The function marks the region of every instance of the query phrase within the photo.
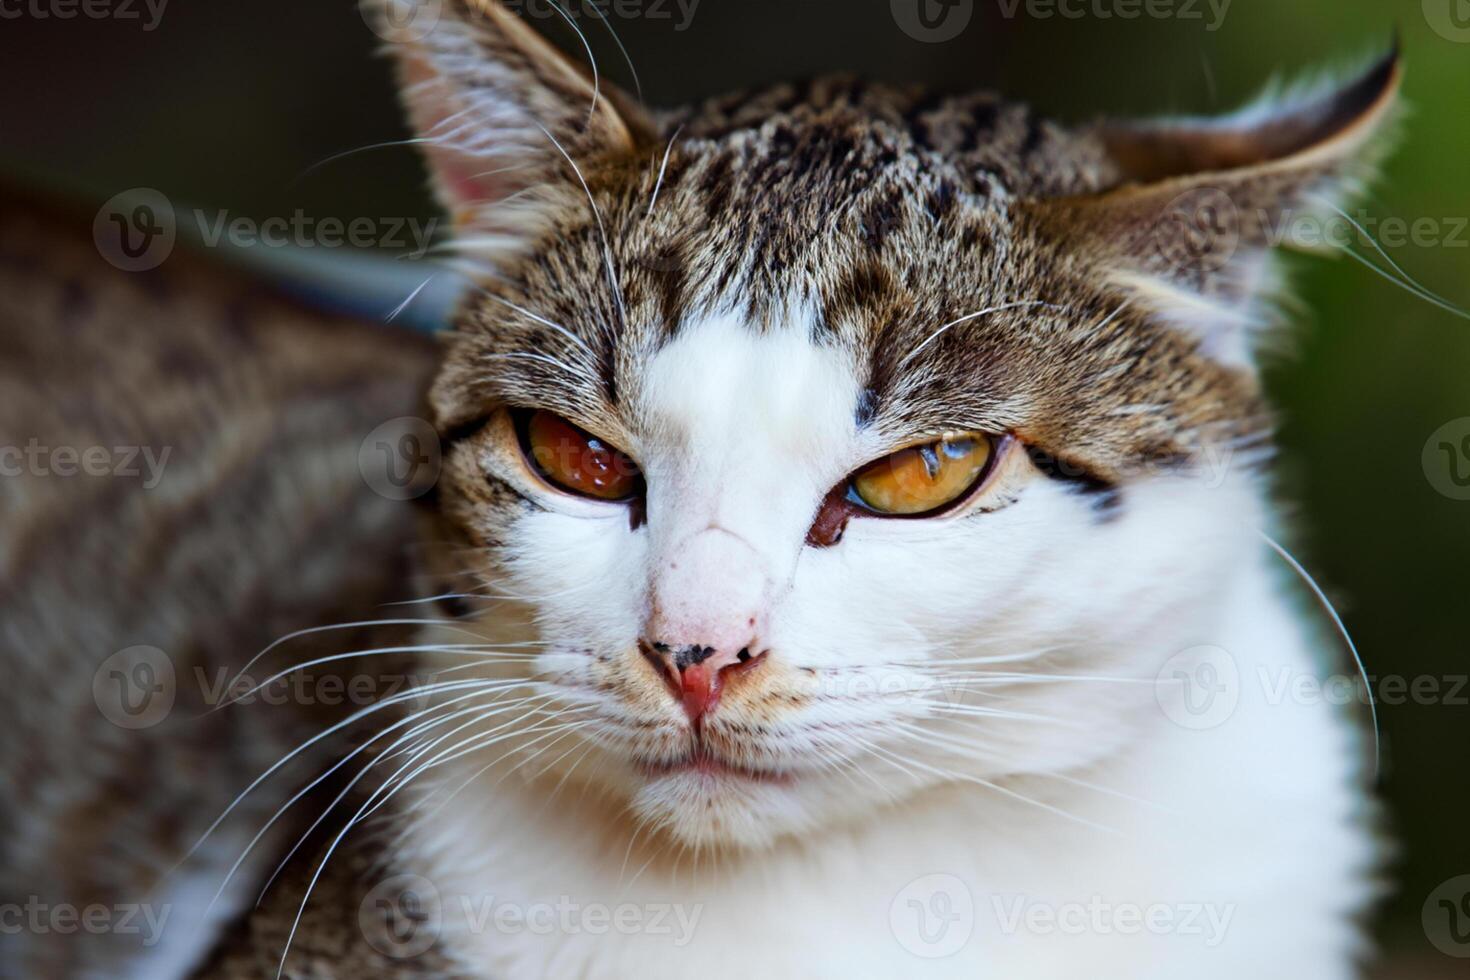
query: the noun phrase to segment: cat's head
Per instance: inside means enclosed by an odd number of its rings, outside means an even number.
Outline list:
[[[642,819],[688,843],[755,845],[855,818],[947,783],[988,791],[1013,774],[1073,771],[1126,746],[1160,716],[1153,685],[1107,681],[1150,679],[1169,655],[1210,638],[1197,632],[1255,543],[1255,475],[1269,427],[1251,357],[1272,236],[1293,212],[1322,213],[1363,169],[1398,87],[1395,57],[1345,86],[1265,103],[1227,118],[1063,128],[989,94],[946,98],[839,79],[789,85],[655,115],[566,59],[519,20],[488,0],[446,0],[436,26],[395,44],[408,106],[477,286],[462,306],[432,398],[446,446],[442,509],[468,540],[460,583],[499,597],[476,627],[515,653],[484,673],[532,684],[539,701],[483,750],[560,781],[569,767]]]

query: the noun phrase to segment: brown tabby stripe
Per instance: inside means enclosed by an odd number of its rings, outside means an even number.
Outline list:
[[[211,711],[205,695],[274,639],[304,627],[385,617],[381,603],[415,595],[407,561],[419,518],[414,507],[374,495],[358,471],[358,446],[379,422],[422,412],[422,393],[435,361],[435,345],[421,338],[324,317],[289,302],[262,284],[178,250],[158,270],[130,275],[105,264],[90,237],[91,216],[37,205],[0,190],[0,447],[168,449],[160,483],[147,489],[142,461],[139,476],[0,475],[0,655],[7,671],[0,698],[7,729],[0,750],[0,901],[75,906],[173,902],[169,888],[195,872],[217,887],[242,845],[322,758],[312,756],[255,792],[217,840],[172,876],[164,877],[247,782],[294,746],[355,706],[325,694]],[[128,962],[146,963],[142,935],[8,931],[0,940],[0,973],[18,976],[125,975]],[[132,731],[110,723],[94,695],[94,674],[111,654],[141,644],[161,649],[175,668],[176,702],[155,727]],[[404,639],[404,629],[380,628],[327,633],[289,643],[251,672],[258,682],[286,664]],[[411,675],[409,663],[343,663],[343,682],[361,668],[380,687]],[[250,861],[226,905],[257,885],[268,863]]]

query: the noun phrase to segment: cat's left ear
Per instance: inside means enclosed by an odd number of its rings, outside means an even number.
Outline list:
[[[385,38],[396,61],[403,100],[428,163],[437,195],[452,215],[460,243],[490,254],[519,247],[542,231],[544,218],[555,209],[554,196],[580,192],[574,167],[589,170],[608,160],[632,154],[652,127],[632,99],[563,54],[497,0],[361,0],[375,31]]]
[[[1103,276],[1146,310],[1200,336],[1205,350],[1223,360],[1245,364],[1250,358],[1250,328],[1257,318],[1256,299],[1273,286],[1266,255],[1273,245],[1327,246],[1342,220],[1336,210],[1363,185],[1388,147],[1385,132],[1394,112],[1403,67],[1395,49],[1349,84],[1288,99],[1269,99],[1223,118],[1101,124],[1097,132],[1122,179],[1113,190],[1094,195],[1033,201],[1023,205],[1048,235],[1100,263]]]

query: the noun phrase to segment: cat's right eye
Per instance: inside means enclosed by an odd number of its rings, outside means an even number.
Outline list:
[[[642,489],[642,475],[636,463],[623,452],[554,413],[542,410],[516,413],[516,427],[524,453],[537,474],[554,487],[578,495],[608,501],[623,501],[634,498]]]

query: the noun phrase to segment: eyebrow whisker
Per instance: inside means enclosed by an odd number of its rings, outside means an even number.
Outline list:
[[[993,306],[962,316],[943,325],[929,335],[926,339],[913,349],[899,362],[898,367],[902,368],[925,348],[950,329],[961,324],[992,313],[1016,308],[1042,306],[1054,309],[1064,309],[1064,307],[1042,301],[1018,301]]]

